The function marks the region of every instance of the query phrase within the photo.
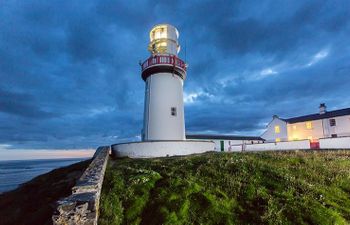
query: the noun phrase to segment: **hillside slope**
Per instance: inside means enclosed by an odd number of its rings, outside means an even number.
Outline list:
[[[56,169],[48,173],[39,176],[28,182],[23,184],[18,188],[12,191],[0,195],[0,225],[39,225],[52,224],[51,217],[53,213],[55,202],[61,198],[71,194],[71,189],[90,163],[90,160],[86,160],[69,166]]]
[[[236,153],[213,153],[184,157],[174,157],[159,159],[119,159],[110,161],[106,173],[102,193],[99,224],[247,224],[350,224],[350,151],[296,151],[292,152]]]

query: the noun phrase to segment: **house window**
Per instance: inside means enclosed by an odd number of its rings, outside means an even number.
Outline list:
[[[280,142],[282,140],[280,138],[276,138],[275,141],[276,142]]]
[[[171,107],[171,115],[173,116],[177,116],[177,111],[176,107]]]
[[[335,119],[331,119],[329,120],[330,126],[336,126],[336,120]]]
[[[306,122],[306,128],[308,129],[312,129],[312,122],[308,121],[310,122]]]
[[[275,133],[280,133],[280,127],[281,126],[277,125],[273,128],[275,128]]]
[[[331,134],[332,139],[333,138],[337,138],[337,134]]]

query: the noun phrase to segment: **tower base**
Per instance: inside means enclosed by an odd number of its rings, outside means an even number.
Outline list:
[[[214,151],[215,143],[211,141],[202,141],[190,140],[180,141],[174,140],[172,141],[155,141],[139,142],[135,142],[116,144],[112,145],[112,155],[115,157],[145,158],[153,158],[160,157],[177,156],[195,154],[202,153],[210,151]]]

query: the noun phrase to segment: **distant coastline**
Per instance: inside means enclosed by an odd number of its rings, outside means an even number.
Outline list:
[[[52,160],[56,161],[57,160],[62,161],[60,160],[65,160],[70,161],[68,160],[75,161],[79,161],[88,159],[91,157],[81,157],[77,158],[55,158],[39,159],[19,159],[21,160],[13,159],[5,159],[7,160],[0,159],[0,163],[5,162],[6,162],[13,161],[11,162],[18,161],[48,161]]]
[[[29,181],[24,183],[14,190],[0,194],[0,211],[1,225],[17,225],[21,224],[32,225],[45,225],[52,224],[52,220],[51,218],[54,211],[54,206],[58,200],[71,194],[71,189],[79,178],[90,164],[91,160],[85,160],[68,166],[64,166],[60,168],[54,169],[50,172],[39,175]],[[71,159],[68,163],[73,163]]]
[[[54,169],[66,166],[88,159],[89,158],[63,158],[61,159],[43,159],[21,160],[0,160],[0,194],[15,189],[24,183],[40,175],[48,172]]]

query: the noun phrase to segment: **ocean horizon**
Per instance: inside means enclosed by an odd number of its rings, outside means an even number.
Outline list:
[[[61,159],[42,159],[20,160],[0,160],[0,194],[4,192],[10,191],[16,189],[19,185],[29,181],[34,178],[38,176],[51,171],[55,169],[73,164],[87,159],[89,158],[63,158]]]

